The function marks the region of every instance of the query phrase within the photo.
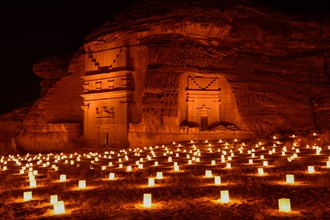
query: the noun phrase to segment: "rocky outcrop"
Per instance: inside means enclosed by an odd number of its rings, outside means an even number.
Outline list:
[[[8,146],[14,145],[18,149],[23,151],[36,152],[54,151],[66,149],[73,147],[74,143],[81,139],[81,100],[80,95],[82,91],[82,81],[81,76],[77,73],[75,68],[68,68],[69,61],[64,58],[47,57],[33,66],[33,70],[38,76],[43,78],[41,85],[42,89],[39,99],[29,107],[20,108],[11,113],[7,113],[0,118],[0,129],[7,138],[1,137],[1,142]],[[70,63],[76,63],[76,68],[78,68],[79,56],[80,52],[77,52]]]
[[[330,96],[329,81],[329,24],[302,17],[275,13],[268,9],[255,7],[251,2],[234,1],[230,3],[226,1],[191,1],[187,2],[173,1],[145,1],[127,10],[110,22],[97,29],[87,37],[86,47],[93,51],[110,48],[120,44],[131,45],[142,45],[146,48],[145,52],[138,55],[131,54],[132,60],[139,56],[147,57],[144,64],[147,68],[140,78],[144,80],[142,99],[143,110],[140,123],[130,123],[130,143],[150,144],[162,139],[194,139],[203,136],[221,136],[230,137],[224,132],[216,132],[212,129],[200,133],[201,121],[187,123],[185,105],[187,104],[185,94],[187,87],[182,87],[186,78],[191,76],[207,77],[216,75],[223,82],[219,84],[221,105],[220,109],[221,113],[217,128],[224,128],[226,124],[231,124],[235,131],[231,136],[249,133],[261,134],[279,131],[292,131],[329,129]],[[175,136],[183,132],[185,136]],[[135,71],[140,70],[133,65]],[[159,137],[155,138],[156,133]]]

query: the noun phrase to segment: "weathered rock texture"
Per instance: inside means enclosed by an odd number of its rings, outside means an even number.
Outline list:
[[[59,62],[35,65],[36,74],[47,80],[56,80],[44,94],[33,106],[22,122],[22,127],[16,139],[17,144],[25,149],[54,149],[63,148],[82,134],[87,144],[117,146],[136,146],[191,139],[247,137],[281,131],[293,131],[330,129],[330,90],[329,86],[330,24],[300,17],[275,13],[268,9],[261,9],[247,2],[231,1],[154,1],[148,0],[126,10],[110,22],[93,31],[86,39],[85,44],[74,56],[66,70]],[[83,127],[80,134],[79,126]]]

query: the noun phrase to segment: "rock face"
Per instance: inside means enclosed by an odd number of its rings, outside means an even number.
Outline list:
[[[34,66],[36,74],[47,80],[57,80],[33,106],[22,122],[22,128],[16,138],[17,145],[25,149],[62,149],[82,135],[86,144],[116,146],[142,146],[173,141],[196,139],[241,138],[282,131],[330,130],[330,75],[329,71],[330,57],[330,23],[316,21],[275,13],[268,9],[262,9],[248,2],[232,1],[208,1],[192,0],[188,2],[150,0],[142,2],[118,15],[115,19],[95,30],[87,37],[84,45],[72,58],[66,70],[58,69],[60,61],[52,65],[46,64],[51,69],[45,71],[43,62]]]

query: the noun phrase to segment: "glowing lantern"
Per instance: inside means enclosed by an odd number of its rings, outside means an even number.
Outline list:
[[[278,200],[279,210],[279,211],[286,212],[290,212],[291,210],[291,208],[290,199],[286,198],[282,198]]]
[[[24,192],[23,195],[23,200],[26,201],[32,200],[32,191],[26,191],[28,192]]]
[[[168,157],[168,162],[172,162],[172,157]]]
[[[211,165],[215,165],[216,163],[215,159],[214,161],[213,159],[211,162]]]
[[[212,177],[212,170],[205,170],[205,177]]]
[[[30,187],[36,187],[37,185],[36,180],[30,180]]]
[[[220,185],[221,183],[221,177],[220,176],[216,176],[214,177],[215,185]]]
[[[330,168],[330,160],[328,162],[327,160],[327,164],[326,162],[328,168]]]
[[[139,164],[138,167],[139,169],[143,169],[143,164]]]
[[[294,184],[294,175],[290,174],[287,174],[286,177],[286,183],[290,184]]]
[[[156,166],[158,166],[158,161],[155,161],[154,164]]]
[[[60,177],[60,181],[62,182],[66,181],[66,175],[65,174],[61,174]]]
[[[157,180],[158,179],[162,179],[163,177],[163,176],[162,172],[157,172],[156,175]]]
[[[63,203],[63,201],[59,201],[53,204],[54,211],[54,214],[61,214],[65,213],[64,201]]]
[[[84,180],[79,180],[78,187],[79,188],[84,189],[82,188],[86,188],[86,181]]]
[[[178,172],[179,170],[179,166],[174,166],[174,172]]]
[[[106,170],[106,166],[102,166],[101,168],[102,170]]]
[[[226,168],[230,169],[231,167],[231,163],[226,163]]]
[[[253,159],[249,159],[249,164],[253,164]]]
[[[264,171],[263,168],[258,168],[258,174],[260,175],[264,175]]]
[[[314,167],[315,166],[308,166],[308,173],[314,173],[315,172]]]
[[[260,159],[263,160],[264,159],[264,155],[260,155]]]
[[[127,166],[126,169],[127,172],[131,172],[132,171],[132,167],[131,166]]]
[[[230,200],[229,195],[229,191],[227,190],[223,190],[221,191],[220,192],[220,199],[222,203],[228,203]]]
[[[263,161],[263,166],[268,166],[268,161]]]
[[[149,178],[148,181],[148,186],[154,186],[155,184],[154,178]]]
[[[188,163],[189,165],[192,164],[192,160],[188,160]]]
[[[152,195],[150,194],[145,193],[143,199],[143,206],[147,208],[150,208],[152,204]]]
[[[179,165],[178,164],[177,162],[174,162],[174,167]]]
[[[115,173],[110,173],[109,176],[109,180],[114,180],[115,178]]]
[[[58,202],[58,196],[56,195],[51,195],[50,200],[50,204],[54,204],[54,203]]]

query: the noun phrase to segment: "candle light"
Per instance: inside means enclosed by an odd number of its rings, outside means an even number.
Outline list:
[[[314,173],[315,172],[314,167],[315,166],[308,166],[308,173]]]
[[[155,184],[154,178],[149,178],[148,181],[148,186],[154,186]]]
[[[263,168],[258,168],[258,174],[260,175],[264,175],[264,171]]]
[[[54,203],[58,202],[58,195],[51,195],[50,200],[50,204],[54,204]]]
[[[227,190],[223,190],[221,191],[220,192],[220,198],[222,203],[228,203],[230,200],[229,195],[229,191]]]
[[[178,172],[179,170],[179,166],[174,166],[174,172]]]
[[[263,166],[268,166],[268,161],[263,161]]]
[[[215,176],[214,179],[215,185],[220,185],[221,183],[221,177],[219,176]]]
[[[205,170],[205,177],[209,177],[207,178],[212,177],[212,170]]]
[[[54,214],[61,214],[65,213],[64,201],[63,203],[63,201],[59,201],[53,204],[54,211]]]
[[[150,208],[152,204],[152,195],[147,193],[145,193],[143,199],[143,206],[147,208]]]
[[[30,180],[30,187],[36,187],[37,185],[36,180]]]
[[[290,199],[286,198],[282,198],[278,200],[279,207],[279,211],[288,212],[292,211],[291,210],[291,208]]]
[[[66,175],[65,174],[61,174],[60,177],[60,181],[62,182],[66,181]]]
[[[294,182],[294,175],[290,174],[287,174],[286,177],[286,183],[291,184],[295,183]]]
[[[23,200],[26,201],[32,200],[32,191],[26,191],[28,192],[24,192],[23,195]]]
[[[230,169],[231,167],[231,163],[226,163],[226,168]]]
[[[163,173],[161,172],[157,172],[156,175],[157,180],[158,179],[162,179],[163,177]]]
[[[80,189],[85,188],[86,188],[86,181],[84,180],[79,180],[78,187],[78,188],[82,188]]]
[[[109,180],[114,180],[115,178],[115,173],[110,173],[109,176]]]

